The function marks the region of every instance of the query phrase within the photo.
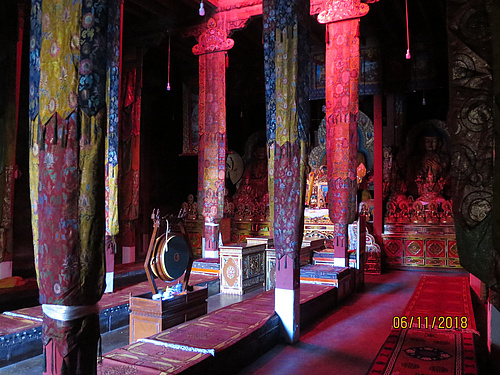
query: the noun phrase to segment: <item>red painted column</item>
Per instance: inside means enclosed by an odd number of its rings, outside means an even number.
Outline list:
[[[335,258],[339,258],[338,265],[348,265],[347,246],[347,233],[348,223],[354,220],[356,211],[356,155],[358,143],[357,138],[359,60],[359,18],[367,13],[369,9],[367,5],[357,0],[327,0],[323,10],[318,16],[318,22],[326,24],[326,44],[325,65],[326,87],[327,152],[328,186],[328,202],[330,219],[335,225],[334,242]]]
[[[226,89],[225,85],[226,53],[234,44],[233,40],[227,37],[227,32],[224,28],[220,28],[212,17],[207,23],[206,28],[198,39],[198,44],[193,47],[193,53],[199,56],[199,140],[198,163],[198,203],[201,207],[204,220],[203,245],[203,257],[212,257],[218,258],[219,223],[223,216],[225,168],[226,132]]]
[[[383,244],[382,238],[383,226],[383,162],[382,157],[383,141],[382,118],[382,95],[375,95],[374,98],[374,214],[373,229],[375,238],[379,246]]]

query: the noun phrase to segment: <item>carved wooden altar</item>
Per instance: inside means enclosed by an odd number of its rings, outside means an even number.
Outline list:
[[[388,267],[397,269],[411,267],[446,268],[461,268],[457,250],[454,225],[450,224],[435,225],[419,224],[389,224],[384,226],[384,248]]]
[[[265,258],[266,244],[259,244],[248,246],[246,244],[237,244],[229,246],[220,246],[220,292],[224,294],[236,294],[241,295],[252,290],[263,286],[265,281]]]

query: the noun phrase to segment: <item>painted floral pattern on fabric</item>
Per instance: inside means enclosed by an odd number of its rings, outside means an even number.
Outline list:
[[[30,177],[33,235],[37,272],[41,303],[74,306],[94,305],[98,302],[104,290],[105,261],[104,256],[105,208],[104,151],[108,112],[104,95],[106,86],[107,46],[114,45],[115,68],[118,48],[114,43],[106,44],[108,6],[106,1],[86,0],[83,9],[87,12],[82,16],[82,1],[72,0],[33,0],[32,5],[32,26],[30,44]],[[98,318],[96,314],[81,319],[60,324],[44,316],[43,341],[46,344],[53,339],[62,355],[70,352],[90,319],[97,318],[97,330],[92,333],[92,341],[98,337]],[[114,1],[115,16],[122,4]],[[78,103],[83,103],[90,112],[81,110]],[[115,96],[108,101],[117,105]],[[80,50],[84,53],[80,64]]]
[[[40,59],[42,36],[42,30],[41,26],[42,20],[42,0],[32,0],[32,4],[30,20],[31,27],[29,63],[30,64],[29,83],[29,116],[30,120],[34,120],[39,113],[39,93],[40,71]]]
[[[31,42],[34,46],[30,54],[30,60],[32,60],[30,76],[34,79],[37,75],[37,47],[39,40],[39,31],[41,39],[39,77],[39,86],[35,87],[36,81],[30,82],[30,90],[35,96],[38,88],[39,114],[41,123],[45,125],[56,112],[65,120],[77,108],[78,74],[78,68],[80,61],[80,28],[79,24],[80,18],[80,2],[69,0],[62,0],[57,2],[47,1],[37,2],[32,8],[32,19],[41,20],[41,32],[38,28],[32,30]],[[36,115],[36,99],[33,95],[30,106],[32,120]],[[41,14],[38,7],[41,3]]]
[[[106,219],[106,236],[116,236],[119,232],[118,209],[118,149],[119,140],[118,136],[119,106],[120,64],[120,45],[121,5],[118,0],[108,0],[109,4],[109,18],[107,34],[107,82],[106,102],[109,110],[107,128],[106,147],[105,151],[106,169],[106,197],[105,201]]]
[[[59,116],[54,116],[43,129],[46,135],[41,144],[38,156],[39,162],[38,204],[37,209],[39,218],[38,227],[39,232],[38,255],[40,303],[72,305],[88,305],[97,303],[103,291],[103,281],[101,276],[104,270],[103,255],[103,220],[99,202],[104,202],[102,187],[103,158],[98,156],[103,152],[102,131],[98,130],[91,135],[93,143],[80,148],[77,135],[77,117],[75,113],[65,121]]]
[[[275,33],[276,23],[274,5],[274,0],[263,0],[263,15],[264,19],[263,26],[264,52],[265,95],[266,103],[266,124],[268,148],[268,182],[269,202],[270,222],[274,224],[274,154],[276,122],[276,97],[275,99],[276,87],[275,58]]]
[[[286,255],[293,259],[297,257],[302,235],[303,204],[302,200],[306,152],[305,132],[300,130],[302,124],[299,120],[297,109],[298,93],[297,94],[298,66],[297,50],[298,44],[298,20],[296,7],[297,3],[283,0],[265,2],[263,6],[268,14],[264,21],[266,90],[267,110],[267,131],[269,150],[269,170],[270,202],[274,202],[274,238],[277,260]],[[275,84],[270,83],[271,79]]]
[[[124,222],[130,222],[137,219],[139,215],[139,195],[140,183],[139,178],[140,156],[140,117],[142,77],[140,68],[134,68],[124,72],[122,80],[122,94],[121,107],[122,105],[120,124],[120,184],[123,188],[120,193],[119,202],[119,215],[123,225]]]
[[[105,0],[82,1],[81,18],[80,43],[80,59],[79,74],[78,96],[80,109],[89,116],[93,116],[106,104],[106,94],[107,52],[107,47],[108,8]]]

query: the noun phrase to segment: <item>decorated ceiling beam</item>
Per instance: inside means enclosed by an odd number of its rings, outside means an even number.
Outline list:
[[[221,29],[226,30],[229,36],[232,31],[244,28],[248,20],[252,17],[262,14],[262,0],[241,0],[243,1],[226,0],[216,1],[214,0],[209,2],[216,6],[216,11],[212,18],[215,19]],[[205,23],[191,27],[185,30],[183,34],[184,37],[193,36],[197,38],[206,30],[206,24]]]

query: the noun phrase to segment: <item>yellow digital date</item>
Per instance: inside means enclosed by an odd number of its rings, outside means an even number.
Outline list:
[[[426,316],[393,316],[393,329],[400,329],[414,328],[419,329],[444,329],[462,330],[468,328],[468,317],[464,316],[436,316],[432,317]]]

